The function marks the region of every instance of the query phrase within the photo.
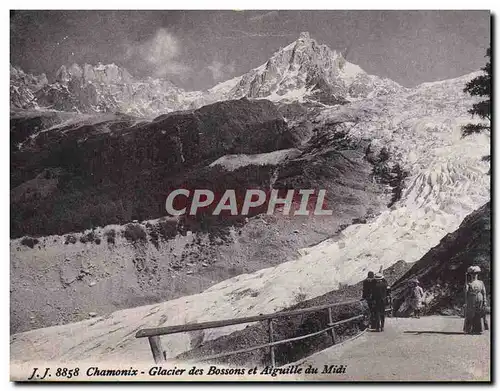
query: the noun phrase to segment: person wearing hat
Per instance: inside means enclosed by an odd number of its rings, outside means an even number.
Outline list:
[[[375,328],[375,320],[373,304],[372,295],[374,280],[374,272],[369,270],[367,278],[363,281],[363,285],[362,300],[364,300],[369,310],[369,320],[370,318],[369,325],[371,329]]]
[[[362,300],[367,300],[368,302],[371,298],[371,293],[374,277],[374,273],[373,271],[369,271],[367,277],[363,282]]]
[[[374,275],[374,281],[372,289],[372,297],[374,312],[375,327],[376,331],[384,331],[385,317],[385,307],[387,295],[387,287],[388,285],[381,271]]]
[[[466,305],[465,309],[464,332],[468,334],[481,334],[483,330],[482,320],[485,315],[486,307],[486,291],[484,283],[477,277],[481,271],[480,266],[470,266],[467,270],[467,274],[471,277],[467,279],[465,290],[466,292]]]
[[[422,307],[424,292],[422,288],[418,279],[414,277],[414,279],[410,281],[410,293],[409,306],[412,312],[412,315],[417,318],[420,318],[420,314]]]

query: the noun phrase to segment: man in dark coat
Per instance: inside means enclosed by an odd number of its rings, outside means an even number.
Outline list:
[[[370,315],[370,328],[374,328],[375,326],[375,320],[372,296],[372,293],[374,281],[374,272],[370,271],[368,272],[368,276],[363,282],[363,287],[362,300],[366,300],[369,309]]]
[[[378,331],[383,331],[385,322],[385,309],[387,294],[387,282],[381,273],[375,273],[374,280],[372,290],[372,297],[374,313],[374,319],[375,323],[374,328]]]
[[[373,283],[374,276],[374,272],[369,270],[367,278],[363,281],[363,288],[362,299],[365,300],[369,301],[371,298],[371,291]]]

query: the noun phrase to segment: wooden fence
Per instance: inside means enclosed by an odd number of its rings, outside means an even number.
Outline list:
[[[339,325],[357,320],[363,319],[366,316],[362,314],[338,321],[333,322],[332,312],[332,308],[338,306],[360,303],[359,299],[342,302],[312,307],[290,311],[285,311],[269,314],[223,320],[153,328],[141,329],[136,334],[136,338],[148,338],[155,363],[161,363],[166,361],[166,354],[162,347],[161,343],[160,336],[199,330],[224,327],[233,325],[257,322],[268,320],[269,343],[257,345],[244,349],[221,353],[215,355],[207,356],[197,359],[197,361],[206,361],[247,352],[268,347],[270,350],[271,366],[276,366],[275,355],[275,346],[286,343],[297,341],[326,333],[330,335],[333,345],[337,340],[334,328]],[[273,320],[279,318],[295,316],[313,312],[323,311],[327,309],[328,317],[327,328],[301,336],[275,341],[274,339]],[[386,312],[392,310],[386,308]]]

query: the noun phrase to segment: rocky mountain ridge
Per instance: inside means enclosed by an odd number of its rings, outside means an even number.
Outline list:
[[[393,93],[404,88],[390,80],[367,74],[360,67],[345,60],[341,53],[331,50],[328,46],[319,44],[304,31],[297,40],[275,52],[267,62],[243,75],[221,83],[205,91],[186,91],[176,86],[168,80],[148,78],[144,80],[135,79],[127,70],[114,64],[80,65],[61,66],[56,73],[54,83],[49,83],[44,75],[38,77],[27,74],[11,65],[11,107],[18,109],[37,109],[42,108],[54,110],[87,113],[120,112],[141,117],[150,117],[173,111],[193,109],[218,101],[243,98],[265,98],[275,101],[309,101],[329,105],[343,103],[352,100]]]
[[[252,70],[239,78],[233,79],[235,86],[227,93],[232,99],[244,96],[251,98],[267,98],[272,100],[309,98],[321,102],[322,95],[330,94],[330,104],[335,100],[339,103],[349,100],[397,92],[403,88],[391,80],[369,75],[358,66],[349,62],[338,51],[333,51],[326,45],[319,45],[307,32],[303,32],[296,41],[279,50],[264,64]]]

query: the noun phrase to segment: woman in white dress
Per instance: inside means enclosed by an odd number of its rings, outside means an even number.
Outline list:
[[[466,306],[465,311],[464,332],[468,334],[481,334],[483,330],[482,319],[484,317],[486,308],[486,290],[483,282],[477,278],[481,270],[478,266],[472,266],[468,268],[467,272],[470,276],[470,280],[466,282]]]
[[[420,318],[420,315],[423,303],[424,292],[417,278],[410,281],[410,295],[409,306],[411,309],[411,313],[415,318]]]

